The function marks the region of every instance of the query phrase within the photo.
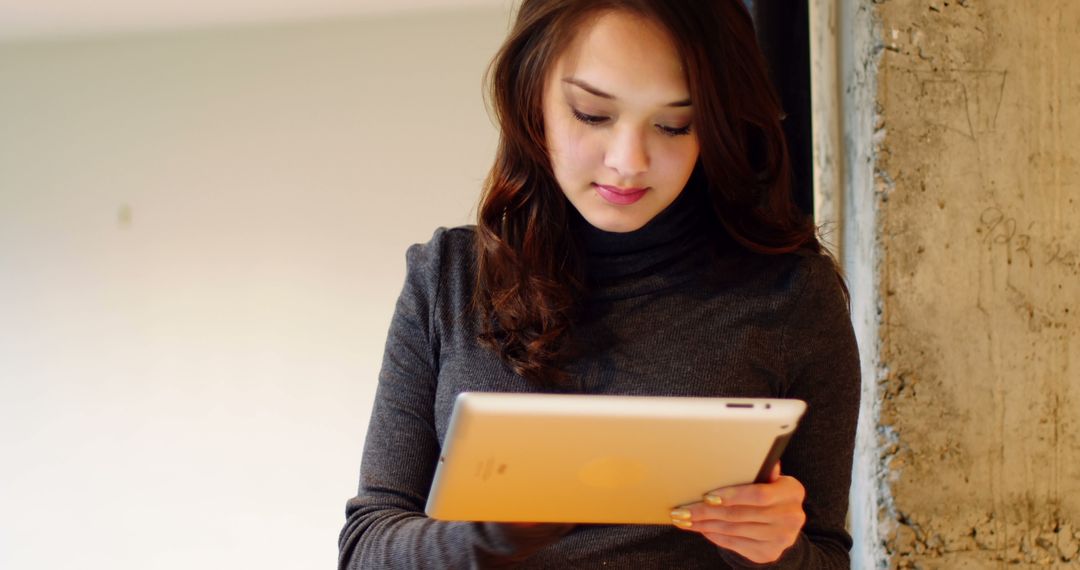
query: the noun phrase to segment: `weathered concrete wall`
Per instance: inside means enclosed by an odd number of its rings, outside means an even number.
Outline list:
[[[880,361],[887,370],[879,387],[880,429],[895,436],[883,444],[882,465],[887,468],[889,497],[877,500],[888,565],[901,568],[996,568],[1016,564],[1026,567],[1080,567],[1080,174],[1080,57],[1080,2],[1069,0],[866,0],[860,5],[873,7],[884,47],[877,72],[878,127],[884,131],[874,159],[881,200],[876,219],[880,238]]]
[[[879,425],[879,378],[885,374],[881,367],[881,235],[877,218],[885,189],[875,183],[875,144],[878,140],[877,70],[882,48],[876,8],[869,0],[810,0],[814,154],[815,214],[826,242],[842,262],[850,292],[853,323],[859,344],[863,380],[862,401],[852,478],[849,525],[853,537],[852,568],[875,568],[887,560],[879,516],[882,505],[888,505],[889,491],[880,457],[881,441],[890,438],[890,428]]]

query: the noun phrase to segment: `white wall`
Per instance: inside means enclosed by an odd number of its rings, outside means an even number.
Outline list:
[[[389,319],[404,276],[404,251],[409,244],[427,240],[436,226],[469,223],[498,138],[481,97],[482,72],[508,29],[509,7],[284,26],[0,45],[0,569],[332,568],[346,499],[355,493],[362,445]]]

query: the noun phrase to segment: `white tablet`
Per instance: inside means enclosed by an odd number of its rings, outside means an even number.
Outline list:
[[[807,407],[803,401],[787,399],[662,397],[483,393],[468,392],[458,395],[426,507],[426,514],[434,519],[463,521],[669,524],[671,508],[702,500],[703,493],[721,487],[766,480]]]

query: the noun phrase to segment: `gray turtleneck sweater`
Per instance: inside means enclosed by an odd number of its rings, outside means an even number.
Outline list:
[[[496,523],[445,522],[428,519],[423,512],[456,394],[465,391],[529,392],[537,390],[476,341],[477,323],[468,310],[474,285],[474,233],[471,227],[437,230],[429,242],[408,248],[407,277],[391,323],[363,455],[358,495],[346,503],[346,523],[339,537],[339,569],[368,568],[752,568],[847,569],[850,540],[845,523],[860,382],[857,350],[839,277],[828,259],[817,255],[758,256],[731,248],[717,257],[705,236],[707,208],[686,193],[636,233],[610,234],[592,227],[575,214],[572,226],[586,249],[590,292],[579,338],[603,339],[594,349],[568,366],[575,384],[567,391],[597,394],[732,397],[744,396],[802,398],[809,409],[781,460],[783,471],[805,485],[807,522],[799,539],[774,565],[759,565],[714,545],[699,534],[665,525],[542,525],[523,529]]]

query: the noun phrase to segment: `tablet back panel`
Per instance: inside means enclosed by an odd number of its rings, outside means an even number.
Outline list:
[[[806,408],[800,400],[773,399],[464,393],[458,396],[425,512],[435,519],[481,521],[670,524],[670,508],[702,500],[703,493],[720,487],[765,480]]]

